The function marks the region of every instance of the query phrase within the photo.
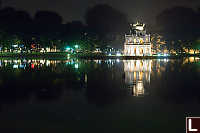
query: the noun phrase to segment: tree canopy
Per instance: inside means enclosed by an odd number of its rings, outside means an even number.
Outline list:
[[[161,32],[164,33],[165,37],[172,40],[194,40],[198,37],[200,36],[200,24],[199,26],[200,20],[200,10],[196,11],[191,8],[181,7],[176,7],[168,9],[167,9],[158,15],[156,20],[157,22],[157,26],[163,27],[162,28]]]

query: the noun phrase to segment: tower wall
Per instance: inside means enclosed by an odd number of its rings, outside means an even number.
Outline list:
[[[151,53],[151,44],[150,35],[148,34],[146,34],[146,30],[144,28],[145,25],[144,24],[140,24],[136,23],[138,24],[132,24],[133,27],[132,26],[131,33],[129,35],[125,35],[124,51],[124,55],[127,56],[149,56],[153,55]],[[134,26],[135,28],[134,30],[133,28]]]

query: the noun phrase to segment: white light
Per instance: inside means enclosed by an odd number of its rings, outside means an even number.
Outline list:
[[[79,65],[77,64],[75,64],[75,68],[78,69],[79,67]]]
[[[49,66],[50,65],[50,61],[48,60],[46,60],[46,66]]]
[[[168,59],[164,59],[164,62],[168,62]]]
[[[14,66],[12,67],[17,69],[18,67],[18,65],[12,65]]]
[[[137,31],[138,30],[142,30],[141,31],[144,29],[143,26],[136,26]]]
[[[25,66],[23,65],[18,66],[21,68],[25,68]]]
[[[13,45],[13,47],[18,47],[18,45]]]
[[[79,45],[75,45],[75,48],[79,48]]]
[[[119,52],[115,55],[120,56],[121,56],[121,52],[120,54]]]

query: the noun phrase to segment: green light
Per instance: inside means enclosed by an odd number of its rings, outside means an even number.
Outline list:
[[[75,45],[75,48],[79,48],[79,45]]]
[[[70,51],[68,50],[72,49],[68,46],[66,48],[66,50]]]

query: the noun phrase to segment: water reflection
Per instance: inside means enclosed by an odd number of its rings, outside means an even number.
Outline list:
[[[124,63],[125,81],[125,83],[129,85],[129,89],[132,91],[132,95],[135,96],[144,96],[145,94],[145,89],[144,85],[149,84],[150,82],[150,78],[151,70],[152,60],[125,60]]]
[[[75,129],[88,129],[91,131],[95,131],[104,127],[102,132],[109,131],[110,127],[116,129],[115,133],[119,131],[116,125],[121,128],[120,132],[124,132],[124,129],[127,128],[135,132],[140,132],[141,128],[136,127],[144,127],[146,133],[158,124],[162,129],[166,128],[167,122],[172,121],[172,127],[178,123],[182,123],[181,131],[184,129],[184,120],[186,113],[190,115],[199,116],[200,91],[198,86],[200,78],[200,73],[199,60],[188,59],[178,59],[174,60],[170,59],[140,60],[57,60],[31,59],[25,59],[19,60],[13,59],[0,59],[0,110],[2,127],[15,127],[18,129],[27,128],[37,129],[41,131],[51,132],[52,128],[46,131],[46,127],[55,127],[56,131],[58,126],[65,130],[74,132]],[[164,116],[166,121],[162,121]],[[153,121],[149,125],[149,120]],[[101,125],[97,129],[97,125]]]
[[[174,78],[174,74],[181,75],[177,72],[181,72],[183,71],[190,74],[187,68],[183,69],[185,65],[189,63],[198,62],[199,58],[189,57],[191,58],[187,58],[179,60],[157,59],[153,60],[121,60],[117,59],[101,60],[80,60],[76,59],[58,60],[34,59],[0,59],[0,99],[7,99],[15,97],[17,100],[24,96],[31,97],[45,98],[50,97],[50,99],[63,97],[61,95],[65,94],[64,92],[71,90],[73,91],[78,90],[84,95],[89,102],[95,103],[101,103],[105,104],[109,102],[111,103],[114,102],[120,98],[129,96],[142,97],[155,93],[149,88],[155,87],[160,88],[158,85],[163,82],[163,84],[166,82],[174,82],[165,77],[170,77]],[[164,94],[161,90],[156,89],[160,96]],[[167,94],[169,91],[169,83],[164,86],[167,87]],[[193,74],[193,78],[195,78],[194,73]],[[194,71],[196,72],[195,67]]]
[[[79,67],[79,60],[73,60],[75,59],[68,60],[70,59],[66,60],[55,60],[39,59],[14,59],[16,60],[10,59],[1,59],[0,62],[0,67],[10,67],[14,69],[21,69],[19,68],[24,69],[29,68],[29,67],[33,69],[37,68],[48,67],[55,67],[59,64],[73,65],[74,67],[74,68],[78,69]]]
[[[190,58],[186,58],[183,60],[183,64],[194,63],[199,61],[200,59],[199,57],[188,57]]]

